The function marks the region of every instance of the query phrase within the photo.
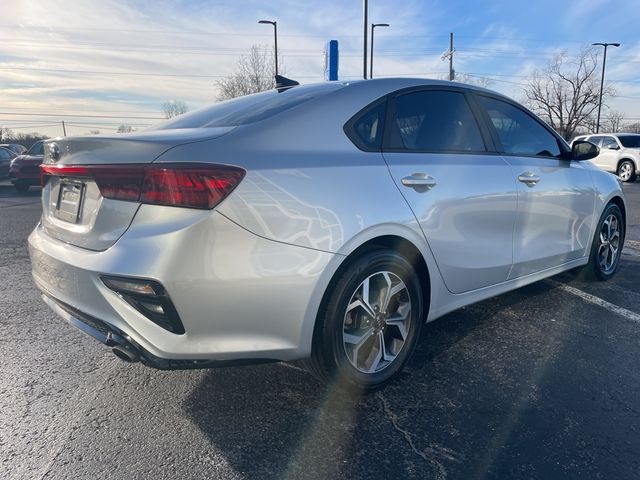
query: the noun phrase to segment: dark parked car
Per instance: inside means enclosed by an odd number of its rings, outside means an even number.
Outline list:
[[[8,176],[10,163],[15,158],[16,154],[11,150],[7,148],[0,147],[0,178],[4,178]]]
[[[43,160],[43,142],[39,141],[28,150],[26,154],[15,157],[11,163],[9,173],[11,181],[19,192],[26,192],[32,186],[40,185],[40,172],[39,167]]]
[[[27,152],[27,148],[20,144],[16,144],[15,143],[11,144],[0,144],[0,147],[6,148],[12,151],[17,155],[19,155],[23,154]]]

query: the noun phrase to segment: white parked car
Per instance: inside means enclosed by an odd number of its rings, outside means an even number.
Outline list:
[[[640,168],[640,134],[615,133],[617,134],[604,134],[580,136],[573,140],[579,140],[588,141],[594,144],[600,148],[600,153],[597,157],[593,159],[593,163],[604,170],[617,174],[624,182],[634,182],[637,177],[637,173]]]

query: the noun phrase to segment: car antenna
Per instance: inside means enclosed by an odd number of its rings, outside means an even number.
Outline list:
[[[275,87],[278,92],[281,92],[298,85],[300,85],[299,82],[280,75],[275,75],[275,83],[276,81]]]

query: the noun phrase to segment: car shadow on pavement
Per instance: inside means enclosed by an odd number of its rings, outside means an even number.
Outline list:
[[[505,312],[524,299],[543,295],[552,287],[540,284],[455,312],[425,326],[415,355],[398,378],[381,391],[365,394],[338,386],[324,386],[296,364],[274,364],[213,370],[207,373],[185,402],[187,416],[209,437],[213,449],[222,453],[226,461],[247,479],[293,478],[438,478],[447,464],[460,461],[456,453],[436,441],[430,441],[428,447],[418,449],[413,442],[413,436],[429,438],[444,425],[434,425],[420,414],[419,407],[433,395],[437,398],[450,389],[470,393],[458,387],[461,366],[467,368],[490,351],[483,351],[483,347],[489,348],[496,329],[503,323],[495,319],[496,311]],[[471,394],[491,397],[492,383]],[[447,415],[448,406],[441,404],[437,407],[439,414]],[[401,427],[399,419],[409,420],[407,427]],[[482,346],[469,352],[471,342]],[[453,358],[462,358],[464,363],[451,363]],[[403,406],[401,413],[396,411],[397,405]]]
[[[4,185],[0,185],[0,198],[36,198],[42,196],[42,189],[39,187],[32,187],[26,192],[18,192],[12,185],[6,184]]]

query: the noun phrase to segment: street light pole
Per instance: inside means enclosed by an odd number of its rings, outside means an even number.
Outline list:
[[[368,22],[368,0],[363,0],[363,24],[364,30],[363,37],[364,35],[363,52],[363,79],[367,79],[367,48],[368,44],[367,40]]]
[[[274,44],[275,64],[275,75],[278,75],[278,54],[277,33],[277,21],[261,20],[257,23],[262,24],[269,24],[273,26],[274,28]]]
[[[371,24],[371,31],[370,64],[370,71],[369,78],[373,78],[373,67],[374,45],[374,31],[375,27],[389,27],[389,24],[385,23],[381,23],[377,24]]]
[[[600,88],[598,109],[596,129],[595,133],[599,133],[600,122],[601,114],[602,100],[605,71],[606,62],[607,48],[609,46],[619,47],[622,44],[618,43],[593,43],[592,46],[604,46],[604,53],[602,69],[601,84]]]

